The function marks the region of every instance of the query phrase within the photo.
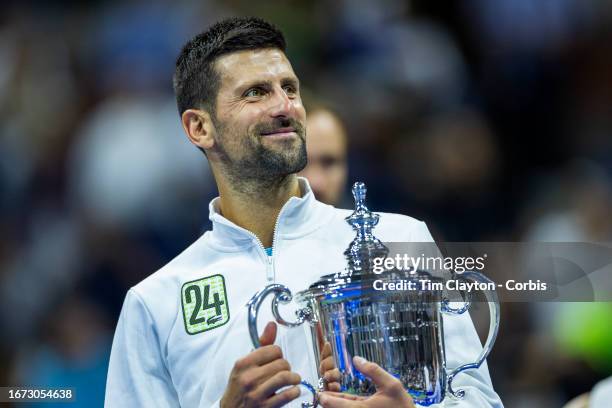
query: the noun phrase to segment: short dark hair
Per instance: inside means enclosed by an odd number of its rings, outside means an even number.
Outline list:
[[[253,17],[241,17],[225,19],[214,24],[207,30],[197,35],[186,43],[177,59],[175,72],[173,78],[173,85],[176,97],[179,114],[190,108],[202,107],[214,114],[217,94],[219,87],[220,78],[214,67],[215,60],[222,55],[238,51],[271,48],[276,48],[284,52],[286,51],[286,44],[285,39],[281,31],[271,24],[261,19]]]

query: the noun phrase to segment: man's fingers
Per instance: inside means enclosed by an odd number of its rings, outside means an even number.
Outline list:
[[[290,371],[290,364],[284,359],[278,359],[259,367],[253,367],[249,370],[242,373],[241,386],[249,389],[254,388],[263,383],[277,373],[283,371]]]
[[[327,371],[335,368],[334,360],[333,359],[331,345],[329,342],[325,342],[325,343],[321,351],[319,370],[321,375]]]
[[[332,370],[336,368],[334,362],[333,357],[330,356],[321,361],[319,369],[321,374],[323,374],[328,371]]]
[[[325,394],[332,397],[344,399],[354,401],[363,401],[368,399],[368,397],[338,392],[334,392],[326,391],[320,394],[321,395]]]
[[[277,332],[277,327],[276,323],[272,322],[268,322],[264,329],[263,333],[262,334],[259,339],[261,347],[262,346],[264,346],[273,344],[275,340]]]
[[[329,342],[325,342],[323,348],[321,352],[321,358],[322,360],[328,357],[332,356],[332,352],[331,345]]]
[[[281,407],[300,396],[301,392],[298,386],[294,386],[279,393],[275,395],[268,399],[264,405],[265,408],[276,408]]]
[[[338,369],[334,369],[326,372],[323,376],[326,385],[326,389],[332,391],[340,391],[341,374]]]
[[[334,369],[326,371],[323,376],[326,381],[329,382],[340,382],[342,377],[341,378],[341,373],[339,369],[335,368]]]
[[[273,361],[264,365],[260,366],[259,369],[264,376],[270,377],[278,372],[285,371],[291,371],[291,367],[288,361],[282,358]]]
[[[325,389],[328,391],[340,391],[341,389],[340,383],[341,379],[341,375],[340,371],[336,368],[332,354],[332,350],[330,342],[325,342],[321,352],[321,361],[319,369],[320,376],[321,374],[325,380]]]
[[[253,351],[244,357],[238,360],[235,365],[235,368],[239,370],[243,370],[253,366],[262,366],[271,362],[278,359],[282,359],[282,351],[280,347],[276,345],[266,345],[268,346],[263,346]]]
[[[277,373],[263,383],[259,386],[256,392],[259,397],[266,397],[273,394],[282,387],[294,385],[298,385],[301,381],[301,377],[296,373],[288,371],[283,371]]]
[[[338,392],[342,391],[341,390],[341,386],[340,383],[336,382],[330,382],[326,383],[325,387],[327,391]]]
[[[320,394],[319,400],[321,405],[325,408],[357,408],[363,406],[356,400],[347,399],[342,396],[333,396],[326,392]]]
[[[256,349],[244,357],[235,362],[235,369],[242,370],[246,369],[252,366],[260,366],[282,358],[282,351],[280,347],[273,344],[275,340],[277,331],[277,325],[273,322],[268,322],[262,334],[259,339],[260,343],[260,347]]]
[[[357,369],[372,380],[376,386],[377,390],[383,390],[390,387],[399,381],[394,377],[378,365],[372,362],[370,362],[359,356],[355,356],[353,359],[354,364]]]

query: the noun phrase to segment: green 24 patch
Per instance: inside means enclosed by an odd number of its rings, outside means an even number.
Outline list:
[[[227,323],[230,317],[224,277],[221,275],[213,275],[198,280],[187,282],[183,285],[181,290],[183,314],[186,332],[190,334],[195,334],[207,331],[221,326]]]

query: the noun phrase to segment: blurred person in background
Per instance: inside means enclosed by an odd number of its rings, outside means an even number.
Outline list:
[[[308,160],[306,167],[298,174],[308,179],[310,185],[316,198],[324,203],[344,208],[350,208],[350,202],[346,199],[345,194],[348,171],[347,156],[348,144],[346,128],[338,114],[319,101],[305,99],[304,103],[308,113],[308,117],[306,129],[306,145]]]

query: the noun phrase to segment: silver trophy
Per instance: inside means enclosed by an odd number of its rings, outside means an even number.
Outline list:
[[[446,368],[442,313],[456,315],[467,312],[471,303],[468,299],[455,308],[441,290],[380,291],[374,289],[374,281],[420,281],[426,279],[432,282],[440,282],[444,280],[425,271],[401,271],[396,269],[379,274],[373,273],[373,259],[388,256],[388,250],[371,232],[378,222],[379,216],[369,211],[365,205],[366,189],[364,183],[355,183],[352,190],[355,201],[355,211],[346,219],[356,232],[356,236],[344,253],[348,267],[342,272],[323,276],[307,289],[296,294],[296,301],[300,307],[295,323],[281,318],[278,307],[291,301],[293,296],[288,288],[280,284],[272,284],[255,294],[248,304],[249,333],[255,348],[260,347],[257,329],[257,316],[260,305],[268,295],[273,294],[272,313],[278,323],[288,327],[296,327],[308,322],[316,361],[321,361],[323,344],[331,344],[335,366],[341,372],[341,392],[367,396],[375,392],[375,385],[354,367],[352,359],[356,355],[376,363],[400,380],[415,402],[425,406],[442,402],[447,392],[454,398],[464,398],[464,390],[453,390],[452,383],[456,375],[466,370],[479,368],[490,353],[499,328],[499,305],[495,291],[484,291],[490,311],[490,325],[488,338],[476,361],[451,370]],[[306,382],[301,383],[313,393],[313,402],[301,404],[305,408],[318,406],[317,393],[325,387],[322,376],[316,387]],[[461,274],[459,278],[482,283],[492,283],[489,279],[480,273],[468,271]]]

